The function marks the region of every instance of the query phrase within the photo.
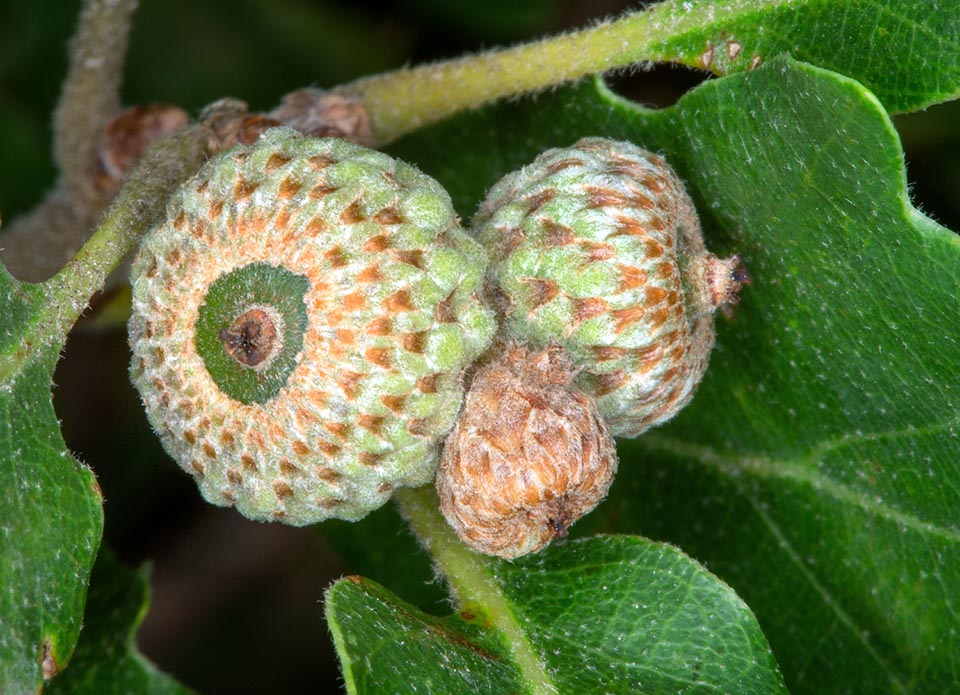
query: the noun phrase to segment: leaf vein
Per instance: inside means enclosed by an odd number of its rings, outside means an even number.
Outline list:
[[[780,479],[805,484],[837,501],[856,506],[867,514],[899,525],[924,535],[934,536],[951,543],[960,543],[960,530],[924,520],[909,512],[896,508],[888,502],[876,499],[816,471],[813,465],[826,453],[862,442],[922,434],[936,433],[948,429],[957,423],[950,421],[921,428],[908,428],[893,432],[852,435],[819,446],[797,462],[763,457],[724,454],[709,446],[685,442],[660,434],[652,434],[638,440],[638,444],[651,450],[665,451],[682,457],[696,460],[732,477],[747,473],[762,479]]]

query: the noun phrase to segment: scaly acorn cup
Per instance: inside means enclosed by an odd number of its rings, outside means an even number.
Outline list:
[[[446,441],[435,483],[443,515],[465,544],[482,553],[511,559],[542,549],[555,538],[567,536],[567,528],[592,509],[605,497],[617,470],[616,447],[592,399],[571,384],[576,371],[568,351],[556,345],[539,351],[520,344],[507,344],[474,372],[460,417]]]
[[[439,439],[452,428],[462,399],[461,372],[486,346],[495,330],[494,315],[479,298],[486,260],[482,248],[460,229],[448,195],[438,183],[403,162],[344,140],[305,138],[286,128],[274,128],[251,145],[233,148],[210,160],[170,198],[165,221],[145,237],[132,269],[133,311],[129,326],[133,381],[140,391],[149,419],[170,455],[195,478],[205,499],[218,505],[231,505],[250,518],[302,525],[333,517],[355,521],[384,503],[397,486],[417,486],[431,481],[437,464]]]
[[[502,178],[489,192],[474,221],[474,231],[490,255],[488,274],[508,337],[538,345],[560,344],[571,352],[581,370],[575,382],[595,400],[613,435],[632,437],[670,418],[689,401],[704,373],[714,341],[714,313],[718,306],[736,302],[741,285],[749,279],[738,258],[719,259],[705,250],[696,209],[677,176],[662,158],[628,143],[599,138],[583,138],[571,147],[547,150],[531,164]]]

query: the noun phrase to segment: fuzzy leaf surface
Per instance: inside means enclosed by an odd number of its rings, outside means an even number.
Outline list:
[[[706,83],[669,109],[649,112],[591,85],[463,116],[401,142],[395,150],[447,185],[461,214],[473,213],[487,186],[549,147],[567,145],[587,134],[626,139],[664,154],[686,182],[701,215],[708,247],[720,254],[741,253],[753,278],[732,321],[718,316],[718,342],[705,380],[691,405],[671,423],[621,447],[621,468],[609,499],[575,530],[632,532],[675,543],[730,583],[759,617],[792,693],[949,692],[960,676],[960,427],[960,239],[910,206],[900,143],[885,111],[863,86],[845,77],[783,58],[757,69]]]
[[[817,0],[694,0],[674,0],[657,7],[657,34],[665,33],[669,36],[653,47],[654,60],[670,60],[722,74],[743,70],[783,54],[854,77],[871,89],[891,113],[910,111],[954,98],[960,93],[960,13],[955,3],[903,0],[857,0],[853,2],[821,2]]]
[[[327,616],[343,666],[348,692],[369,694],[402,692],[459,693],[542,692],[589,693],[785,693],[777,667],[753,615],[732,590],[674,547],[635,538],[609,535],[566,544],[516,562],[491,562],[493,580],[505,597],[520,629],[507,635],[488,626],[481,606],[464,605],[457,615],[440,618],[425,614],[368,579],[343,579],[329,590],[326,600]],[[529,642],[540,663],[518,663],[515,647],[517,641]],[[545,672],[546,682],[536,691],[526,676],[532,668]]]
[[[51,377],[61,349],[58,327],[43,324],[51,309],[42,286],[19,284],[0,265],[0,588],[0,693],[35,693],[42,685],[44,674],[50,676],[64,667],[74,648],[81,625],[89,575],[100,539],[102,527],[101,496],[93,474],[67,452],[51,401]]]

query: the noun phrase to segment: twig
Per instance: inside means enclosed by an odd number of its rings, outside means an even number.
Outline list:
[[[132,16],[138,0],[85,0],[78,27],[70,43],[70,64],[59,102],[54,114],[55,161],[61,174],[63,183],[77,210],[96,206],[99,195],[92,181],[98,158],[98,146],[104,126],[120,107],[119,92]]]
[[[70,43],[70,64],[58,105],[54,113],[55,160],[61,175],[53,188],[33,210],[6,227],[0,243],[3,263],[12,274],[22,281],[39,282],[51,277],[82,244],[94,222],[109,201],[96,186],[98,147],[106,122],[119,109],[119,90],[131,19],[138,0],[85,0],[76,32]]]
[[[660,48],[683,20],[673,3],[666,3],[585,29],[502,50],[382,74],[362,79],[339,88],[334,91],[360,100],[370,114],[371,126],[376,142],[384,145],[412,131],[463,110],[475,108],[499,99],[542,90],[586,76],[642,62],[662,59]]]

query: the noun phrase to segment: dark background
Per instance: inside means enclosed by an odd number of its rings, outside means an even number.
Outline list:
[[[128,354],[123,326],[86,319],[73,334],[55,377],[54,401],[69,448],[95,469],[105,497],[105,541],[130,565],[152,562],[153,605],[140,633],[140,648],[161,667],[201,693],[335,692],[342,686],[322,612],[322,592],[335,578],[358,570],[324,538],[323,531],[249,522],[234,512],[204,504],[191,480],[168,459],[149,429],[126,373]],[[359,0],[237,0],[227,6],[208,0],[141,0],[131,39],[123,97],[126,104],[168,101],[195,113],[204,105],[225,95],[244,99],[255,110],[272,108],[286,92],[308,85],[328,87],[374,72],[473,52],[583,25],[638,5],[614,0],[403,0],[388,4]],[[80,1],[3,0],[0,4],[0,214],[8,221],[38,202],[55,174],[50,161],[50,118],[66,68],[66,44],[75,24]],[[956,102],[894,120],[904,143],[913,200],[924,212],[953,229],[960,229],[960,109]],[[649,106],[666,106],[708,75],[684,69],[666,66],[611,78],[616,90]],[[406,543],[406,532],[387,510],[373,521]],[[437,586],[432,587],[433,610],[444,611]]]

